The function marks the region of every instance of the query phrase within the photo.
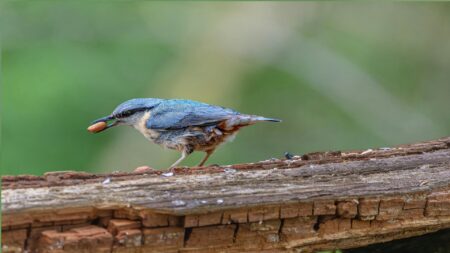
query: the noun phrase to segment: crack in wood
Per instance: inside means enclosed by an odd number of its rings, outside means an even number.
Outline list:
[[[308,251],[337,248],[349,248],[422,234],[450,227],[450,137],[438,140],[402,146],[390,149],[374,149],[370,152],[359,151],[345,152],[319,152],[307,154],[307,160],[275,160],[221,167],[192,168],[192,172],[183,168],[175,168],[173,177],[163,177],[157,172],[147,174],[119,173],[104,175],[70,172],[49,173],[42,177],[32,176],[2,177],[2,232],[3,252],[17,252],[12,250],[35,252],[78,252],[82,249],[88,249],[92,252],[199,252],[238,252],[268,250],[292,252],[296,250]],[[106,177],[112,178],[108,184],[101,183]]]

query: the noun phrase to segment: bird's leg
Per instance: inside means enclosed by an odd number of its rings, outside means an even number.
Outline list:
[[[182,154],[180,158],[173,164],[171,165],[169,169],[172,169],[177,166],[189,155],[194,151],[193,147],[189,145],[187,145],[183,147]]]
[[[207,161],[210,156],[214,151],[215,150],[208,150],[207,152],[206,150],[206,154],[205,156],[202,160],[198,166],[199,167],[203,166],[206,161]]]
[[[188,155],[186,151],[183,151],[181,156],[175,163],[171,165],[169,169],[171,169],[175,167],[181,163],[187,156]]]

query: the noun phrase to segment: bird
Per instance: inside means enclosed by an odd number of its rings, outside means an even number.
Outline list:
[[[94,120],[88,130],[95,133],[98,133],[115,126],[124,125],[132,126],[149,140],[163,147],[181,152],[181,157],[170,166],[170,169],[176,167],[188,156],[195,151],[200,151],[205,152],[205,156],[198,165],[199,167],[204,165],[213,152],[223,143],[233,140],[238,131],[243,127],[251,125],[259,122],[282,122],[278,119],[240,113],[232,109],[191,100],[181,99],[139,98],[135,98],[126,101],[117,106],[110,115]]]

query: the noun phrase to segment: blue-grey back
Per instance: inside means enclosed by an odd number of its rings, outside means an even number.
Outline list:
[[[163,100],[151,110],[151,116],[147,123],[147,128],[154,129],[179,129],[191,126],[201,126],[215,124],[227,119],[234,115],[239,115],[239,113],[231,109],[199,102],[189,100],[174,99],[170,100]]]

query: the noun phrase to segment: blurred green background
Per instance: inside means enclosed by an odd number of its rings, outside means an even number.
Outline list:
[[[129,171],[142,164],[164,169],[178,158],[179,154],[150,143],[136,131],[128,127],[121,127],[96,135],[89,134],[85,129],[93,119],[109,114],[121,101],[136,97],[187,98],[234,108],[239,111],[284,119],[282,124],[260,124],[244,129],[232,144],[223,145],[210,159],[210,163],[229,164],[281,157],[284,152],[300,153],[323,150],[365,149],[371,147],[381,147],[442,137],[450,134],[450,5],[446,3],[431,3],[231,2],[101,2],[11,1],[0,4],[0,23],[2,54],[1,127],[2,133],[1,174],[39,174],[54,170],[75,170],[102,172],[119,170]],[[195,154],[182,165],[195,165],[203,154]]]

